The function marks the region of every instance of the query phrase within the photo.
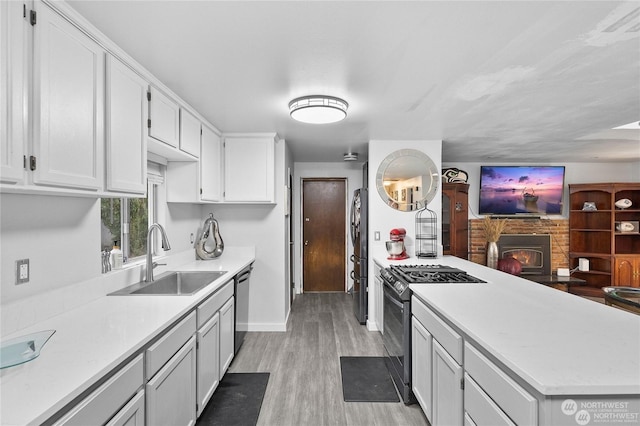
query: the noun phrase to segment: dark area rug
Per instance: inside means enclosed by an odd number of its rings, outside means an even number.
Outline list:
[[[384,357],[340,357],[344,402],[399,402],[399,398],[386,366]]]
[[[256,425],[269,378],[269,373],[226,373],[196,424],[200,426],[245,426]]]

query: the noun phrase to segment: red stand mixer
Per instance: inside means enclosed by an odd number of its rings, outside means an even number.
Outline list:
[[[388,260],[400,260],[409,258],[406,252],[404,241],[406,234],[406,230],[403,228],[395,228],[390,231],[390,241],[386,241],[386,248],[389,254]]]

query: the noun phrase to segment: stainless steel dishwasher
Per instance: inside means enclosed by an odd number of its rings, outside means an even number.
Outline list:
[[[250,277],[253,267],[253,263],[251,263],[237,274],[234,278],[235,302],[235,319],[234,324],[235,336],[234,354],[237,354],[244,340],[248,324],[249,308],[249,289]],[[238,328],[238,324],[242,324],[242,326]],[[242,331],[238,329],[242,327]]]

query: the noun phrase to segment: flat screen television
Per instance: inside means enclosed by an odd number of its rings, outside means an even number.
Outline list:
[[[479,214],[488,215],[556,215],[562,214],[562,206],[565,166],[481,166],[480,179]]]

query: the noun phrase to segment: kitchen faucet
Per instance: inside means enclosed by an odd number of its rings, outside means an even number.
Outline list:
[[[146,282],[151,282],[154,280],[153,275],[153,269],[156,265],[152,259],[152,246],[151,237],[154,229],[158,229],[160,231],[162,239],[162,248],[166,251],[171,249],[166,233],[163,227],[157,223],[153,223],[149,228],[147,236],[147,244],[146,267]]]

